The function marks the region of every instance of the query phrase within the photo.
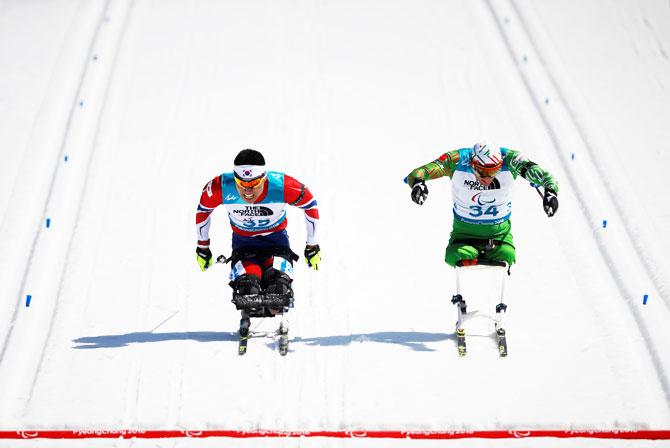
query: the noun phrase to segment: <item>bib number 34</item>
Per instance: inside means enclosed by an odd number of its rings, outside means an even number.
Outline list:
[[[490,215],[495,217],[499,213],[496,206],[494,205],[489,206],[484,210],[482,206],[477,205],[473,205],[468,208],[471,210],[470,215],[473,217],[478,217],[484,215]]]

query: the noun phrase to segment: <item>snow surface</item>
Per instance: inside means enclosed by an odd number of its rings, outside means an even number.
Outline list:
[[[31,2],[1,1],[0,7],[0,430],[81,428],[338,430],[581,429],[670,429],[670,270],[664,256],[669,251],[670,203],[664,193],[665,168],[670,162],[670,9],[668,1],[429,0],[253,1],[68,0]],[[194,259],[194,213],[202,186],[218,173],[230,170],[235,153],[248,146],[263,151],[269,166],[306,182],[320,203],[323,269],[312,273],[300,260],[295,275],[296,308],[291,311],[291,353],[280,358],[271,339],[253,339],[243,359],[236,354],[237,313],[231,304],[225,266],[201,274]],[[454,272],[441,261],[452,223],[449,180],[429,182],[429,202],[418,208],[402,180],[411,169],[483,137],[521,151],[550,170],[561,183],[559,214],[547,220],[537,195],[523,180],[517,181],[513,222],[518,261],[506,287],[509,357],[500,359],[491,338],[472,336],[467,358],[457,358],[454,337]],[[578,440],[442,441],[271,439],[265,440],[183,440],[31,441],[31,446],[555,446],[667,446],[667,442]],[[229,253],[230,230],[224,212],[215,211],[212,235],[214,253]],[[495,282],[478,277],[463,285],[473,304],[496,288]],[[289,211],[289,230],[295,252],[301,252],[305,234],[300,211]],[[275,321],[258,322],[258,330],[274,330]]]

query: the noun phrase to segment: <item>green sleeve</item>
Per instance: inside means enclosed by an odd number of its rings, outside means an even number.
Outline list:
[[[509,149],[505,157],[505,162],[509,168],[515,180],[519,175],[533,184],[542,186],[550,189],[557,193],[558,191],[558,183],[550,173],[539,165],[531,161],[518,151],[510,150]]]
[[[406,178],[407,183],[411,188],[417,180],[431,180],[446,176],[451,177],[455,171],[460,155],[459,149],[444,154],[437,159],[413,170]]]

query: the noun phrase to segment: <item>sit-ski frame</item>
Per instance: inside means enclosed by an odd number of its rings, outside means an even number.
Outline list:
[[[241,310],[241,317],[239,334],[240,336],[238,351],[238,355],[244,355],[247,350],[248,339],[253,338],[257,338],[268,337],[274,339],[279,338],[278,343],[278,347],[280,355],[285,356],[288,352],[288,340],[289,322],[285,315],[289,308],[284,308],[281,313],[278,313],[273,316],[260,316],[250,313],[249,310]],[[251,329],[251,317],[275,317],[280,315],[280,321],[279,328],[274,331],[257,331]]]
[[[456,332],[459,356],[465,356],[466,352],[465,335],[464,323],[468,321],[477,318],[484,318],[492,320],[495,326],[495,330],[500,356],[507,356],[507,349],[505,331],[503,327],[503,319],[506,312],[507,306],[504,302],[504,298],[506,278],[509,273],[509,265],[504,261],[484,260],[475,259],[473,260],[461,260],[457,262],[455,267],[456,273],[456,286],[457,292],[452,298],[451,302],[457,306],[458,318],[456,324]],[[467,305],[461,294],[460,273],[460,269],[498,269],[502,270],[502,275],[500,291],[500,301],[496,306],[495,313],[482,312],[478,310],[471,313],[467,313]]]
[[[242,309],[239,333],[240,337],[238,351],[238,355],[244,355],[247,350],[248,339],[252,337],[269,337],[274,338],[279,337],[279,351],[280,355],[285,356],[288,352],[288,340],[289,322],[285,315],[292,306],[292,301],[289,306],[283,306],[281,312],[270,316],[265,316],[265,304],[261,304],[260,308],[253,312],[249,309]],[[274,317],[280,314],[280,324],[278,330],[271,332],[257,332],[250,329],[252,317]],[[216,259],[216,264],[225,264],[232,260],[221,253]]]

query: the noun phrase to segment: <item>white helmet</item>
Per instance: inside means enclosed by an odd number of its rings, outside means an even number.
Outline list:
[[[486,142],[477,142],[473,147],[473,151],[472,164],[475,169],[481,173],[490,174],[495,174],[502,168],[503,160],[499,146],[487,144]]]

